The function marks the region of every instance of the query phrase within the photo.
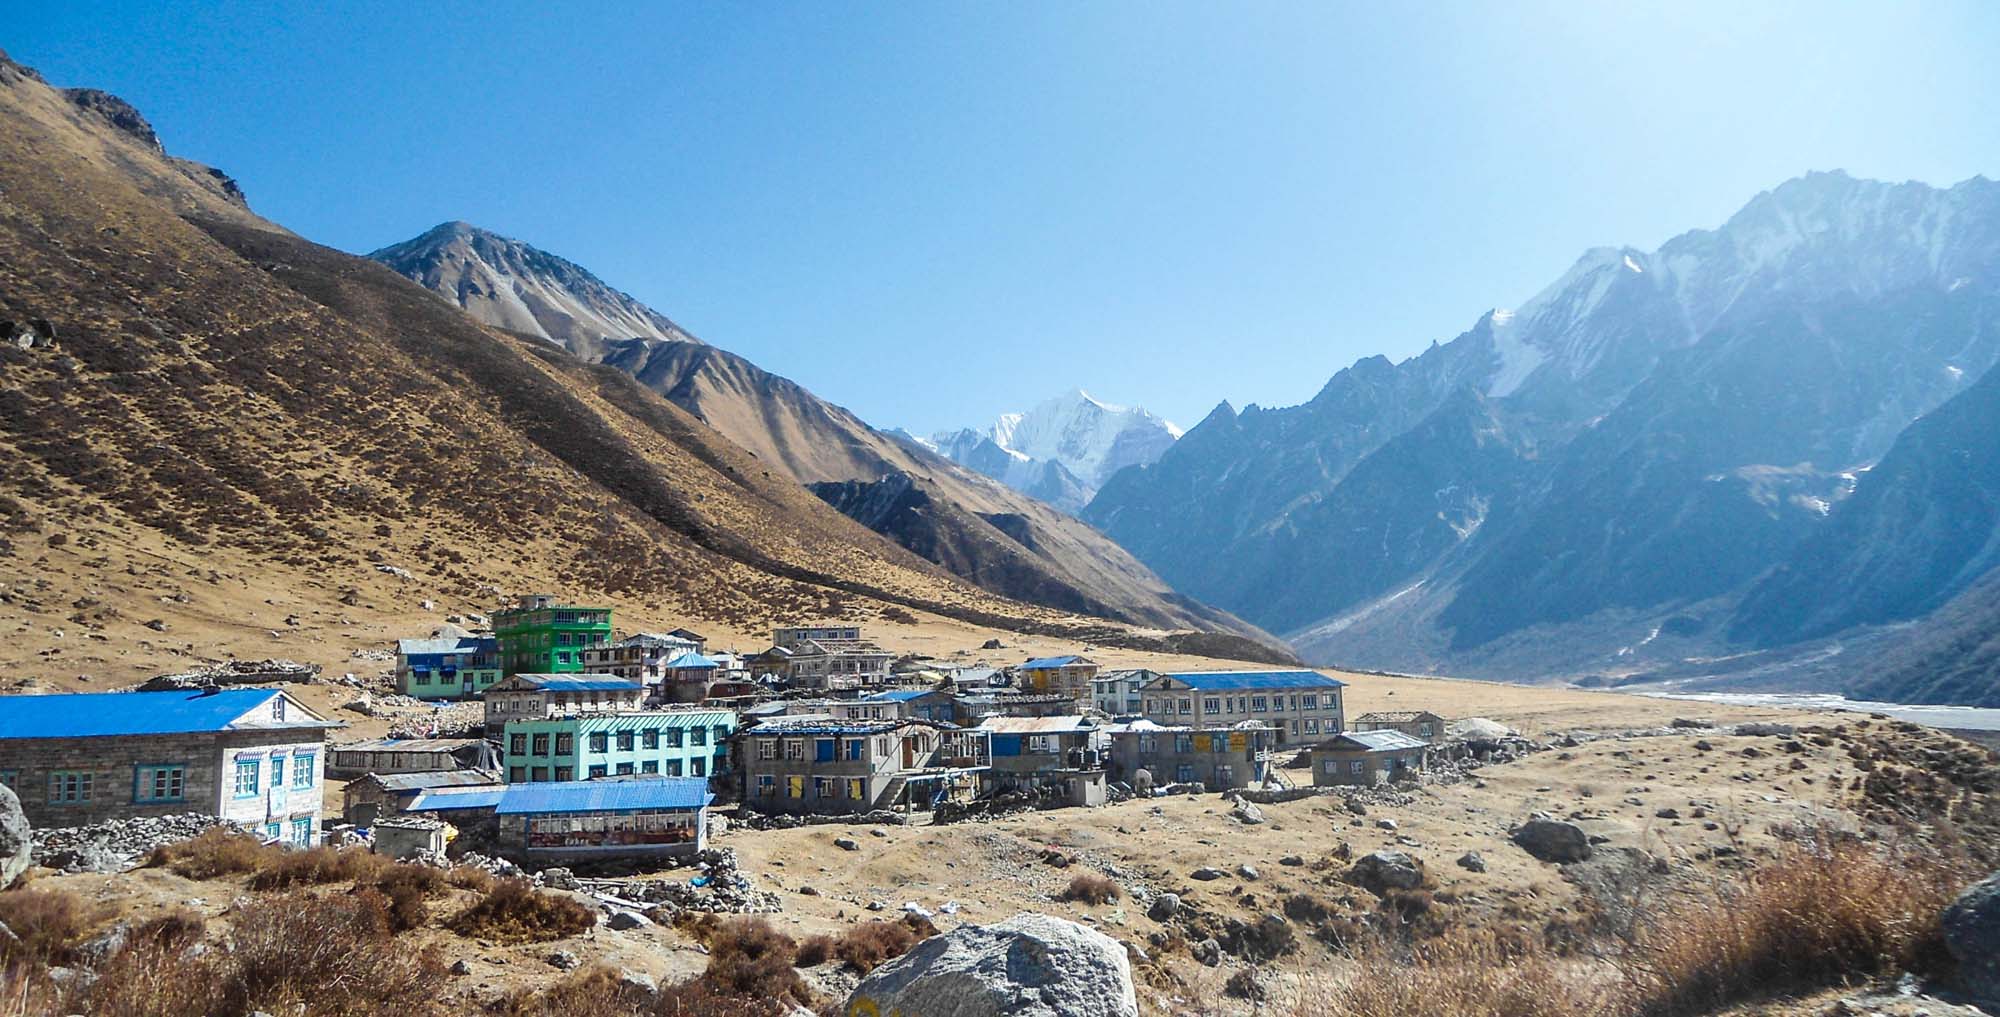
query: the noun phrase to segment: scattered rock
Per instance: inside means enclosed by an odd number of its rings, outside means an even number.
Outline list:
[[[1406,853],[1395,851],[1377,851],[1363,857],[1355,862],[1346,875],[1348,881],[1381,896],[1389,889],[1415,889],[1423,883],[1423,864]]]
[[[463,959],[459,959],[452,964],[449,969],[450,974],[457,976],[466,976],[471,974],[471,967],[468,961]]]
[[[1181,898],[1175,893],[1161,893],[1154,898],[1147,912],[1148,917],[1159,922],[1167,922],[1179,914],[1182,904]]]
[[[608,928],[619,931],[626,931],[651,926],[653,923],[643,915],[635,911],[627,910],[614,910],[606,922]]]
[[[1481,873],[1487,871],[1487,865],[1482,856],[1476,852],[1468,852],[1457,859],[1456,864],[1460,867],[1472,872]]]
[[[1211,866],[1205,866],[1197,869],[1190,873],[1190,878],[1202,881],[1211,881],[1222,878],[1228,874],[1222,870]]]
[[[1654,814],[1655,818],[1672,820],[1680,818],[1680,813],[1676,808],[1670,807],[1664,807],[1656,810]]]
[[[1260,878],[1260,873],[1254,866],[1248,863],[1241,863],[1237,868],[1237,874],[1244,879],[1254,881]]]
[[[1072,922],[1037,914],[1022,914],[992,925],[965,925],[921,942],[902,956],[879,967],[858,984],[841,1011],[846,1013],[948,1014],[965,1017],[1137,1017],[1138,1008],[1126,950],[1112,938]]]
[[[2000,1002],[2000,871],[1967,889],[1943,913],[1941,923],[1946,946],[1958,963],[1957,982],[1962,990],[1985,1001]]]
[[[1256,977],[1255,968],[1246,967],[1238,970],[1225,982],[1224,989],[1225,994],[1235,998],[1253,1001],[1262,1001],[1267,998],[1268,992]]]
[[[1192,957],[1200,963],[1209,967],[1219,966],[1223,953],[1219,941],[1213,938],[1207,938],[1191,945],[1189,949]]]
[[[858,851],[860,847],[859,843],[851,837],[842,836],[834,838],[833,845],[841,850],[852,851]]]
[[[1762,722],[1737,724],[1732,730],[1733,734],[1740,736],[1772,736],[1789,738],[1795,736],[1795,727],[1789,724]]]
[[[33,839],[32,832],[18,798],[10,788],[0,784],[0,889],[10,886],[33,862]]]
[[[1379,828],[1386,831],[1393,831],[1398,829],[1398,821],[1392,818],[1385,818],[1377,820],[1376,825]]]
[[[1280,866],[1293,867],[1301,867],[1306,863],[1302,856],[1295,854],[1282,856],[1279,860]]]
[[[552,952],[546,959],[549,964],[557,969],[567,971],[579,967],[580,961],[576,953],[566,949]]]
[[[1245,825],[1257,825],[1266,822],[1266,818],[1259,807],[1247,800],[1238,798],[1230,816],[1238,822]]]
[[[1547,818],[1535,818],[1524,824],[1514,832],[1512,839],[1530,854],[1540,860],[1559,863],[1568,863],[1586,860],[1592,855],[1589,839],[1582,829],[1573,823]]]

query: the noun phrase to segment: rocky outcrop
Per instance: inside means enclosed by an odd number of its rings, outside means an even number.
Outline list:
[[[1382,897],[1391,889],[1414,889],[1422,885],[1424,874],[1422,863],[1404,852],[1383,850],[1369,854],[1356,861],[1347,874],[1346,880]]]
[[[11,789],[0,784],[0,889],[7,887],[30,866],[32,858],[32,841],[30,827],[17,797]]]
[[[1570,863],[1590,859],[1592,851],[1587,834],[1574,823],[1542,817],[1537,817],[1522,825],[1512,835],[1513,841],[1539,860],[1557,863]]]
[[[1964,891],[1942,914],[1941,925],[1947,947],[1958,964],[1956,977],[1960,988],[1984,1002],[2000,1003],[2000,872]]]
[[[967,925],[924,941],[900,958],[877,969],[857,985],[841,1012],[849,1014],[900,1014],[909,1017],[1137,1017],[1138,1008],[1126,950],[1110,937],[1072,922],[1044,915],[1025,913],[989,926]]]

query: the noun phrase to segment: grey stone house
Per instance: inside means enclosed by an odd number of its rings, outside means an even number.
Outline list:
[[[1246,721],[1227,728],[1200,729],[1189,726],[1165,726],[1144,720],[1109,726],[1110,760],[1108,771],[1111,779],[1128,783],[1140,791],[1169,784],[1201,783],[1211,790],[1246,788],[1263,780],[1275,740],[1275,729],[1265,723]]]
[[[1381,711],[1362,714],[1352,720],[1352,730],[1359,732],[1382,730],[1394,730],[1434,744],[1442,740],[1446,732],[1446,723],[1443,717],[1432,712],[1421,711]]]
[[[1312,746],[1310,753],[1313,781],[1316,786],[1371,785],[1405,779],[1414,779],[1425,768],[1429,744],[1420,739],[1392,729],[1341,734]]]
[[[326,731],[342,725],[319,716],[279,689],[196,690],[0,697],[0,781],[15,791],[31,824],[40,827],[78,826],[114,819],[197,812],[233,820],[259,832],[266,840],[301,845],[314,843],[319,835]]]
[[[843,720],[831,717],[801,716],[768,720],[736,734],[736,760],[743,777],[743,805],[758,812],[789,814],[853,814],[902,805],[926,808],[940,798],[976,795],[991,764],[990,741],[983,732],[912,720]]]

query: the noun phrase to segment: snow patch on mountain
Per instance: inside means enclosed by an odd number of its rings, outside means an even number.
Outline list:
[[[1100,400],[1079,388],[1046,400],[1026,412],[1003,413],[989,428],[940,432],[923,442],[947,457],[1017,489],[1073,512],[1081,508],[1102,484],[1123,467],[1153,463],[1184,433],[1180,427],[1139,407],[1129,407]]]

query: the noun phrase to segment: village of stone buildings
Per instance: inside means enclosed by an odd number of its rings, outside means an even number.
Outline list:
[[[716,645],[698,631],[620,632],[611,608],[539,596],[351,654],[382,666],[366,678],[283,661],[232,661],[150,680],[131,692],[7,696],[0,711],[0,774],[32,828],[32,861],[82,892],[129,897],[209,885],[161,882],[147,856],[220,825],[281,848],[324,846],[513,878],[595,907],[595,921],[537,956],[452,938],[454,997],[495,1005],[542,970],[592,963],[663,980],[696,974],[703,915],[758,914],[802,935],[831,928],[1008,929],[1023,919],[1076,927],[1020,908],[1070,915],[1111,935],[1098,985],[1126,1002],[1077,1012],[1130,1012],[1134,981],[1157,1006],[1198,998],[1203,1012],[1240,1012],[1288,981],[1270,962],[1346,936],[1434,888],[1470,921],[1554,920],[1588,905],[1596,880],[1649,872],[1724,872],[1747,852],[1779,852],[1781,831],[1812,816],[1811,791],[1845,782],[1874,759],[1966,761],[1973,749],[1882,717],[1795,728],[1792,714],[1735,707],[1702,712],[1737,720],[1686,719],[1675,704],[1588,692],[1519,691],[1440,680],[1267,668],[1111,669],[1082,652],[1042,657],[976,638],[935,656],[887,651],[849,622],[779,624],[753,647]],[[851,995],[865,966],[814,965],[811,991],[828,1000]],[[1884,823],[1929,800],[1869,783],[1862,805]],[[1422,707],[1474,702],[1528,728],[1526,737],[1488,718],[1379,707],[1398,698]],[[1992,772],[1969,764],[1952,787]]]
[[[496,612],[478,632],[455,624],[395,643],[394,701],[431,708],[408,713],[394,738],[343,740],[343,724],[313,711],[256,669],[156,681],[143,691],[14,697],[0,714],[0,781],[15,791],[31,824],[62,841],[62,831],[173,814],[196,814],[237,825],[281,845],[365,843],[394,856],[472,851],[528,867],[633,868],[702,856],[712,830],[738,824],[950,822],[1030,809],[1085,808],[1168,794],[1234,791],[1271,800],[1331,788],[1417,782],[1447,741],[1447,719],[1428,712],[1345,714],[1342,681],[1305,669],[1192,671],[1106,670],[1083,654],[966,665],[894,656],[851,623],[780,625],[756,652],[718,648],[690,629],[618,635],[611,610],[538,594]],[[1490,724],[1473,732],[1485,752],[1499,745]]]

